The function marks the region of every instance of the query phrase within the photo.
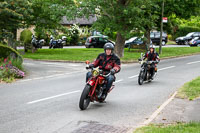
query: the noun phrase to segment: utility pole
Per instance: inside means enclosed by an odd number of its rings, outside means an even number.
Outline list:
[[[163,26],[163,21],[164,7],[164,0],[163,0],[162,7],[162,12],[161,19],[161,23],[160,36],[160,41],[159,50],[159,54],[162,54],[162,40]]]

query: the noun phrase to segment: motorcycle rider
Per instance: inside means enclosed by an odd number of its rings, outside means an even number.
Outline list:
[[[145,53],[144,57],[143,55],[143,60],[147,58],[148,61],[156,61],[156,63],[152,63],[150,69],[151,78],[152,80],[154,76],[157,71],[157,65],[155,64],[158,64],[160,60],[159,58],[159,54],[155,51],[155,47],[156,46],[152,45],[149,47],[149,51]]]
[[[106,80],[107,82],[106,87],[103,92],[102,98],[105,98],[107,94],[107,93],[111,87],[113,82],[114,82],[115,78],[115,73],[118,73],[120,71],[121,67],[121,63],[119,57],[113,53],[114,49],[114,47],[112,43],[106,43],[104,46],[104,53],[99,54],[95,61],[93,63],[89,64],[89,68],[94,68],[99,67],[99,69],[103,70],[104,74],[106,74],[110,73],[110,74],[107,78],[106,76]],[[88,80],[92,75],[92,73],[90,72],[88,72],[86,78],[86,83]]]

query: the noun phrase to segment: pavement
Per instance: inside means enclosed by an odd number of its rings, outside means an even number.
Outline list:
[[[11,84],[0,84],[0,132],[5,133],[20,133],[24,132],[33,133],[80,133],[84,132],[91,133],[124,133],[131,131],[149,118],[165,101],[169,99],[174,92],[185,83],[198,76],[200,76],[199,71],[200,55],[194,55],[179,58],[162,60],[161,61],[158,66],[158,76],[150,83],[145,83],[141,86],[137,84],[137,79],[140,68],[140,64],[136,63],[130,64],[123,64],[121,72],[116,75],[115,89],[107,96],[106,103],[91,103],[86,111],[80,111],[78,105],[80,96],[85,84],[85,77],[86,75],[85,64],[81,63],[72,63],[52,62],[28,60],[24,60],[24,65],[28,72],[28,74],[26,78]],[[176,100],[174,100],[161,111],[165,115],[171,115],[172,113],[169,107],[171,106],[171,110],[175,108],[177,103],[172,106],[170,105]],[[197,108],[199,101],[197,101],[194,108]],[[193,111],[193,107],[185,112],[188,112]],[[155,118],[161,117],[161,119],[166,118],[159,115]],[[180,100],[178,104],[179,106],[182,102]],[[170,111],[164,111],[169,108]]]
[[[152,124],[169,124],[180,123],[196,122],[200,122],[200,98],[196,99],[197,100],[189,101],[188,99],[184,99],[176,98],[168,104],[165,108],[152,122]]]

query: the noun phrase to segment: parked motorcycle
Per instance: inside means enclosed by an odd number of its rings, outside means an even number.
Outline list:
[[[55,37],[51,36],[49,45],[49,49],[54,48],[63,48],[63,45],[67,44],[66,43],[66,38],[67,40],[66,36],[62,36],[62,39],[54,40],[54,38]]]
[[[84,110],[89,106],[90,102],[94,102],[95,101],[100,102],[100,103],[105,101],[106,97],[102,98],[103,91],[105,90],[107,81],[106,82],[106,77],[110,75],[110,73],[109,73],[106,75],[104,75],[102,70],[98,68],[93,69],[92,67],[90,70],[92,73],[92,77],[88,80],[82,93],[80,98],[79,105],[80,109],[83,110]],[[108,92],[109,93],[114,87],[114,85],[112,85]],[[87,67],[85,68],[89,67],[89,61],[86,61]]]
[[[38,41],[34,35],[32,35],[32,39],[31,44],[34,46],[32,47],[38,48],[42,48],[43,44],[44,46],[45,40],[43,39],[39,40]]]
[[[139,59],[138,60],[141,65],[140,74],[139,72],[138,80],[138,84],[141,85],[142,85],[144,81],[146,81],[150,82],[154,79],[157,74],[157,70],[156,69],[157,69],[155,66],[155,68],[154,67],[155,71],[152,76],[150,70],[152,69],[154,65],[158,63],[158,61],[150,61],[146,60],[146,61],[142,59],[143,55],[144,54],[141,54],[141,58]]]

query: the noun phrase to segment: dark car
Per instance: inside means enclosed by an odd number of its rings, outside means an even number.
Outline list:
[[[113,44],[114,45],[115,45],[114,42],[111,41],[104,37],[98,36],[91,36],[87,38],[85,45],[86,48],[103,48],[105,44],[105,43],[109,42]]]
[[[183,44],[187,45],[189,42],[190,41],[194,38],[196,37],[200,37],[200,32],[191,32],[189,33],[185,36],[176,38],[176,43],[179,45],[185,45]]]
[[[200,47],[200,37],[196,37],[192,39],[189,43],[190,46],[196,46]]]
[[[160,32],[150,32],[150,38],[153,44],[159,45],[160,43]],[[163,46],[167,44],[166,43],[168,42],[168,37],[167,33],[163,32],[162,35],[162,44]]]
[[[142,38],[137,37],[133,37],[129,39],[130,40],[125,41],[125,46],[123,47],[127,48],[131,45],[138,45],[143,44],[143,42]]]

